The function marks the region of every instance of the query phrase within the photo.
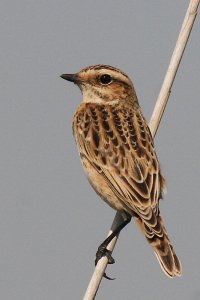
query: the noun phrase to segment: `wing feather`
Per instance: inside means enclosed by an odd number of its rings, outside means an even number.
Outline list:
[[[159,165],[155,151],[152,137],[147,124],[139,108],[130,110],[122,109],[114,109],[110,106],[95,105],[89,104],[84,104],[84,109],[80,110],[74,119],[74,132],[77,143],[79,145],[80,155],[87,159],[90,163],[104,178],[115,195],[131,210],[141,216],[145,223],[149,226],[159,235],[161,230],[156,221],[156,216],[158,212],[158,204],[164,185],[164,180],[161,174]]]

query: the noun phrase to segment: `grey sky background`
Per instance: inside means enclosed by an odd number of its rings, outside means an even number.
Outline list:
[[[0,53],[0,130],[1,134],[0,163],[0,300],[29,300],[82,299],[94,268],[94,258],[97,247],[105,237],[116,213],[100,200],[88,183],[81,166],[72,134],[71,125],[74,112],[81,101],[80,91],[73,85],[59,78],[59,74],[76,72],[85,66],[102,63],[119,67],[131,77],[134,83],[140,103],[146,118],[150,118],[189,1],[132,1],[106,0],[101,1],[25,0],[11,1],[1,0],[0,19],[1,48]],[[200,150],[199,121],[200,103],[200,41],[199,34],[200,20],[198,16],[179,70],[166,111],[155,140],[157,152],[168,186],[168,192],[161,204],[161,210],[170,237],[183,265],[183,277],[172,280],[168,279],[161,270],[155,256],[133,221],[121,234],[114,252],[115,264],[107,268],[107,274],[117,278],[114,282],[103,280],[96,299],[137,300],[200,299],[199,226],[200,199],[199,195],[200,163],[199,156]]]

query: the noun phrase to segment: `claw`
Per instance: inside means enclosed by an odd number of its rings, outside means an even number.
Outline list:
[[[115,280],[117,278],[111,278],[106,275],[106,273],[104,273],[103,277],[109,280]]]

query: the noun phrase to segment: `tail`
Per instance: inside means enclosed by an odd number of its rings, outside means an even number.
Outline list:
[[[137,223],[147,239],[153,249],[162,269],[166,275],[172,278],[176,276],[181,276],[182,270],[181,264],[171,244],[169,239],[161,217],[162,216],[157,216],[157,223],[155,227],[149,227],[147,222],[138,217],[135,218]]]

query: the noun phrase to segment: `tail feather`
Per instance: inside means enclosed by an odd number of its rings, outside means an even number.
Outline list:
[[[152,228],[148,226],[146,222],[138,217],[136,219],[137,223],[147,239],[153,249],[161,267],[167,276],[171,277],[172,278],[176,276],[181,276],[182,270],[181,264],[171,244],[169,239],[161,217],[162,216],[158,216],[157,219],[158,224],[161,229],[162,234],[157,235]]]
[[[181,276],[182,268],[181,269],[181,264],[172,246],[169,241],[169,239],[165,236],[163,240],[163,241],[158,240],[156,237],[155,242],[150,243],[160,264],[161,267],[167,276],[172,277],[170,278],[177,276]]]

